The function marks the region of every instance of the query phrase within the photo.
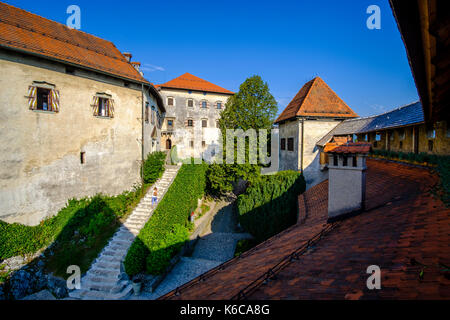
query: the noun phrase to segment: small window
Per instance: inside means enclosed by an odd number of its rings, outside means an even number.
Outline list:
[[[399,144],[399,149],[402,150],[403,148],[403,141],[400,141]]]
[[[428,129],[427,131],[427,135],[428,139],[435,139],[436,137],[436,133],[435,129]]]
[[[170,97],[168,99],[167,105],[168,103],[168,106],[174,106],[174,98]]]
[[[151,121],[154,126],[155,123],[156,114],[156,110],[155,106],[152,106],[151,111]]]
[[[86,154],[85,152],[81,152],[80,155],[80,160],[81,164],[85,164],[86,162]]]
[[[207,122],[209,121],[205,120],[202,120],[202,126],[203,128],[207,128]]]
[[[174,127],[173,126],[173,120],[167,120],[167,126],[170,128]]]
[[[344,155],[343,158],[343,166],[346,167],[348,166],[348,159],[347,155]]]
[[[364,140],[367,142],[369,141],[368,134],[365,134]]]
[[[333,155],[333,166],[338,166],[338,156],[337,155]]]
[[[353,156],[353,167],[357,167],[357,156]]]
[[[188,120],[188,127],[193,127],[193,120]]]
[[[206,142],[204,141],[202,141],[202,148],[205,148],[206,146]]]
[[[353,142],[357,142],[358,140],[358,138],[356,134],[353,134],[352,140]]]
[[[288,138],[288,151],[294,151],[294,138]]]
[[[222,109],[222,102],[217,102],[217,109],[220,109],[218,110]]]
[[[98,115],[102,117],[109,117],[108,99],[104,98],[99,98],[98,111]]]
[[[376,141],[381,141],[381,134],[380,133],[376,133],[375,140]]]
[[[129,88],[130,87],[130,83],[128,82],[124,82],[124,87]]]
[[[207,102],[208,101],[202,101],[202,103],[201,104],[203,109],[206,109],[208,105]]]
[[[287,139],[283,138],[281,140],[281,150],[286,150],[286,140]]]
[[[149,104],[150,103],[146,102],[145,109],[145,122],[148,123],[149,123]]]
[[[394,139],[394,133],[393,132],[389,132],[388,134],[390,141],[393,141]]]
[[[434,141],[432,140],[428,140],[428,151],[432,152],[433,150],[434,145]]]
[[[188,107],[193,108],[194,106],[194,100],[192,99],[188,99],[187,104]]]
[[[405,129],[401,129],[398,131],[398,135],[400,140],[404,140],[406,136],[405,131]]]
[[[190,143],[190,147],[193,148],[194,146],[194,141],[191,140]]]
[[[50,90],[48,89],[38,87],[37,90],[37,104],[36,109],[39,110],[47,111],[51,111],[50,100]]]

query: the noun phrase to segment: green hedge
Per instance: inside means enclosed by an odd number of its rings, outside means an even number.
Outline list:
[[[262,242],[284,230],[297,222],[297,201],[298,195],[304,192],[306,188],[306,184],[303,175],[294,171],[284,171],[271,176],[262,176],[253,182],[246,192],[238,197],[237,206],[238,213],[241,226],[248,232],[253,235],[258,242]]]
[[[141,231],[129,250],[124,263],[127,274],[131,276],[145,271],[150,274],[161,274],[168,266],[172,257],[178,252],[188,239],[190,226],[189,217],[191,210],[197,209],[198,199],[202,198],[205,192],[205,180],[206,164],[201,165],[185,164],[181,168],[175,180],[158,206],[150,220]]]
[[[163,175],[164,171],[164,167],[166,156],[165,152],[153,152],[155,153],[149,154],[143,165],[143,179],[145,184],[152,184]]]

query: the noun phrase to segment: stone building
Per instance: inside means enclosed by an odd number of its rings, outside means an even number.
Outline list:
[[[35,225],[45,218],[55,214],[66,204],[68,199],[90,196],[100,193],[114,195],[130,189],[140,181],[140,163],[147,154],[158,149],[160,130],[159,124],[165,112],[161,97],[156,89],[139,73],[139,63],[132,63],[130,54],[124,55],[110,42],[96,37],[3,3],[0,3],[0,120],[0,220]]]
[[[317,146],[321,152],[321,164],[324,165],[328,162],[326,153],[322,152],[328,142],[346,143],[347,141],[370,142],[374,150],[385,150],[397,152],[412,153],[425,153],[439,155],[450,155],[450,127],[447,121],[437,121],[433,123],[426,123],[424,116],[422,104],[418,102],[413,103],[379,115],[363,118],[353,119],[344,121],[317,142]]]
[[[163,150],[169,150],[176,146],[179,158],[199,157],[209,149],[217,146],[220,132],[218,124],[221,112],[223,111],[228,100],[234,93],[191,74],[187,73],[166,83],[156,86],[162,95],[167,111],[162,127],[162,133],[161,142]]]
[[[305,84],[295,97],[278,118],[275,123],[279,125],[280,145],[280,170],[288,170],[303,171],[309,188],[327,177],[320,172],[319,155],[319,151],[316,146],[316,142],[343,121],[350,118],[357,118],[358,116],[351,108],[346,105],[320,77],[317,77]]]

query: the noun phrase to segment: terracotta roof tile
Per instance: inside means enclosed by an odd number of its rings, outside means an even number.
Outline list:
[[[325,145],[324,152],[331,153],[360,153],[358,154],[365,153],[369,153],[371,149],[371,144],[369,143],[354,143],[352,142],[342,143],[331,142]]]
[[[169,293],[163,299],[198,299],[225,300],[233,297],[282,260],[288,262],[270,281],[262,282],[245,296],[249,300],[284,299],[450,299],[450,286],[449,273],[442,267],[450,265],[450,234],[449,230],[450,212],[440,200],[432,196],[431,192],[439,178],[429,170],[397,163],[368,159],[366,195],[366,211],[360,215],[332,224],[333,228],[296,259],[286,259],[293,251],[306,244],[316,234],[327,227],[328,195],[328,180],[310,189],[299,198],[300,208],[307,212],[300,212],[301,222],[237,258],[203,275],[201,281],[195,280],[180,288],[180,294]],[[366,284],[368,276],[366,268],[371,265],[379,265],[382,272],[381,284],[383,290],[368,290]],[[419,274],[424,269],[424,278],[420,279]]]
[[[298,116],[327,117],[338,118],[356,118],[359,116],[340,99],[337,95],[320,77],[317,77],[305,84],[291,102],[282,113],[275,122],[276,123],[292,119]]]
[[[155,86],[161,88],[166,88],[181,89],[197,91],[206,92],[221,93],[233,95],[234,93],[228,90],[207,81],[193,75],[189,73],[185,73],[185,74],[170,81],[166,83]]]
[[[148,83],[141,75],[124,57],[112,42],[107,41],[81,31],[71,29],[66,26],[4,3],[0,3],[0,45],[6,47],[23,51],[34,54],[38,54],[46,57],[92,69],[131,80]]]

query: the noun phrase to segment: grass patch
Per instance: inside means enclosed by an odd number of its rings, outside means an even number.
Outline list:
[[[200,219],[202,217],[208,212],[209,212],[211,208],[208,204],[204,203],[203,203],[199,209],[198,215],[197,215],[196,219]]]

